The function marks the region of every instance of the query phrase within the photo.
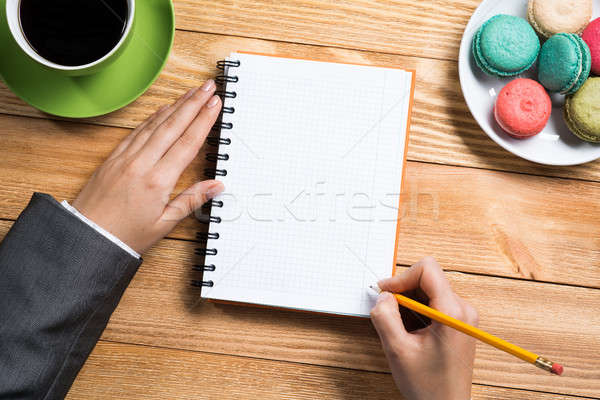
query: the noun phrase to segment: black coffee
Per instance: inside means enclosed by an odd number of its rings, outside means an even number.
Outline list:
[[[128,8],[127,0],[20,0],[20,18],[21,28],[28,42],[40,56],[55,63],[68,66],[76,66],[90,63],[101,58],[112,50],[119,41],[124,32],[127,20]]]

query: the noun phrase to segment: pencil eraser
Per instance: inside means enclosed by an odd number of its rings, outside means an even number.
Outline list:
[[[557,363],[553,363],[551,368],[551,372],[557,375],[562,375],[562,374],[564,370],[563,366]]]

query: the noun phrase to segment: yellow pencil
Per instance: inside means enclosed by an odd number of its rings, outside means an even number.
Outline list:
[[[515,356],[536,366],[557,375],[561,375],[564,369],[562,365],[555,363],[536,354],[488,333],[482,330],[443,313],[400,294],[393,294],[399,304],[418,313],[428,317],[433,320],[455,329],[488,344]],[[380,294],[382,290],[376,285],[372,285],[371,289]]]

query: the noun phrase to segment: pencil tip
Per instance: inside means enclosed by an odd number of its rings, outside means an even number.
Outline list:
[[[373,284],[369,285],[369,288],[378,294],[382,292],[382,291],[378,285],[376,284]]]

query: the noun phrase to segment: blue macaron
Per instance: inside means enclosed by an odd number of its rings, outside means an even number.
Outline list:
[[[591,68],[591,55],[590,50],[586,43],[577,34],[569,33],[560,33],[553,36],[544,43],[540,53],[538,69],[538,78],[540,82],[545,88],[551,92],[558,92],[562,94],[573,94],[578,91],[589,77]]]
[[[509,15],[500,14],[491,18],[483,24],[477,32],[473,41],[472,50],[476,63],[482,71],[489,75],[500,77],[509,77],[519,75],[533,66],[537,59],[541,47],[539,39],[535,31],[525,19]]]

